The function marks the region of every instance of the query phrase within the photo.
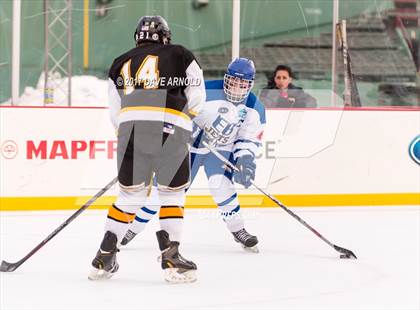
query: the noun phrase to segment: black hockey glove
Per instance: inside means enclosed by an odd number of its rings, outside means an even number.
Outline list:
[[[253,155],[244,155],[240,157],[239,157],[236,162],[236,167],[240,170],[234,172],[234,181],[242,185],[246,188],[250,187],[252,184],[252,182],[255,178],[255,174],[256,166]]]

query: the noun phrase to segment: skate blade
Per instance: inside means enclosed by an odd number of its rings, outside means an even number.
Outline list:
[[[93,268],[90,273],[88,277],[88,279],[93,281],[100,280],[105,280],[111,278],[114,274],[116,272],[109,272],[102,269],[99,269]]]
[[[178,268],[166,268],[168,269],[164,269],[164,279],[169,283],[177,284],[182,283],[191,283],[196,281],[197,279],[196,274],[196,270],[190,270],[180,273]]]
[[[258,246],[256,245],[251,247],[247,247],[243,245],[242,244],[242,248],[247,252],[254,253],[258,253],[260,252]]]

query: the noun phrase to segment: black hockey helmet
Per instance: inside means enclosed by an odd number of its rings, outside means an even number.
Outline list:
[[[171,39],[171,32],[169,28],[168,24],[164,18],[158,15],[154,16],[144,16],[139,19],[134,35],[135,42],[138,44],[144,42],[159,42],[165,44],[169,44]]]

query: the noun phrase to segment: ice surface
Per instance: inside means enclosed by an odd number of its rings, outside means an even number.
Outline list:
[[[158,228],[158,221],[154,219],[143,234],[138,236],[117,255],[121,270],[109,281],[95,282],[87,280],[91,262],[102,238],[106,211],[88,210],[62,231],[54,239],[14,272],[0,274],[0,309],[268,309],[420,309],[420,272],[419,268],[420,228],[420,206],[411,207],[295,208],[293,210],[333,243],[352,250],[358,256],[359,260],[339,260],[339,254],[281,209],[243,209],[246,213],[248,230],[258,235],[260,242],[260,254],[245,252],[235,243],[222,222],[207,210],[187,210],[181,253],[198,264],[198,281],[192,284],[172,285],[165,283],[156,257],[160,255],[154,233]],[[0,212],[0,258],[12,262],[19,260],[72,213],[67,211],[45,212]]]

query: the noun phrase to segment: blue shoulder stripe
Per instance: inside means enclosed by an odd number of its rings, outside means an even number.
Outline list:
[[[206,80],[205,82],[205,86],[206,90],[209,89],[223,89],[223,80]]]
[[[217,100],[226,100],[226,98],[223,89],[223,80],[205,80],[206,96],[206,101]],[[246,106],[253,109],[257,111],[260,117],[260,124],[266,124],[265,107],[256,96],[255,94],[251,92],[247,99]]]
[[[265,124],[266,123],[265,108],[263,104],[261,102],[256,96],[255,94],[251,92],[247,99],[246,106],[255,110],[258,112],[260,118],[260,122],[261,124]]]
[[[208,80],[210,81],[205,81],[206,95],[206,101],[219,100],[226,100],[223,88],[223,80]]]

